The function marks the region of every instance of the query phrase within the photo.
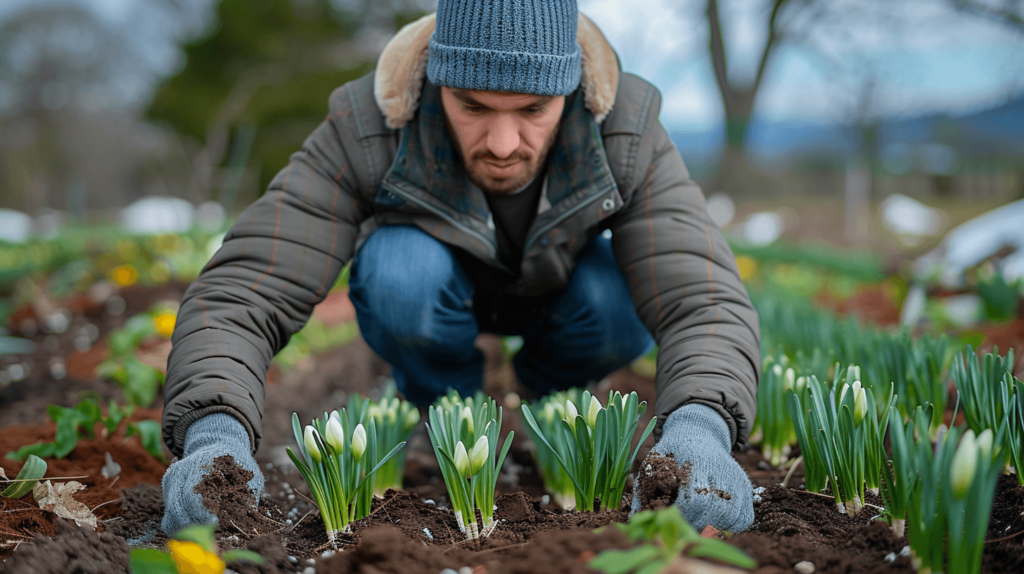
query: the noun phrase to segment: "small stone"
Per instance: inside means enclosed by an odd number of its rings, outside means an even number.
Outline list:
[[[329,558],[335,554],[335,552],[331,550],[327,550],[321,554],[321,558],[325,559]]]
[[[771,466],[767,464],[767,462],[762,460],[758,462],[758,468],[761,470],[769,470]]]
[[[306,564],[312,566],[316,563],[315,562],[314,559],[311,558],[306,560]]]
[[[800,574],[813,574],[815,571],[815,566],[813,562],[807,561],[803,561],[798,563],[794,566],[794,570]]]
[[[753,489],[753,494],[758,495],[763,494],[766,490],[766,488],[762,486],[763,487],[757,487]]]
[[[541,499],[542,505],[548,505],[550,502],[550,495],[544,494]]]
[[[909,546],[909,545],[903,547],[900,552],[899,555],[903,557],[909,557],[911,554],[911,550]]]
[[[288,556],[289,563],[290,562],[297,565],[298,561],[297,557],[293,556]]]
[[[314,566],[309,566],[303,570],[302,574],[316,574],[316,570]]]
[[[471,567],[465,566],[458,570],[458,574],[473,574],[473,570]]]
[[[426,499],[428,500],[424,500],[424,503],[428,505],[436,505],[435,501],[431,499]]]
[[[442,574],[459,574],[458,572],[450,568],[446,568],[439,573]]]
[[[885,556],[884,560],[889,563],[891,563],[895,561],[897,557],[897,556],[895,552],[891,552]]]
[[[286,497],[289,502],[290,502],[294,501],[296,497],[294,494],[290,494]]]
[[[269,463],[269,462],[265,464],[265,470],[271,470],[273,467],[273,463]]]
[[[758,505],[762,503],[763,501],[762,497],[760,495],[756,494],[753,497],[753,503],[754,505]]]

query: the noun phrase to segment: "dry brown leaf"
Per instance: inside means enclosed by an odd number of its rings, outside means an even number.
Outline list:
[[[73,498],[73,493],[83,490],[85,486],[75,481],[53,484],[48,479],[45,483],[41,482],[34,487],[33,494],[41,509],[52,512],[63,518],[71,520],[80,526],[84,523],[95,529],[97,525],[97,520],[87,506]]]

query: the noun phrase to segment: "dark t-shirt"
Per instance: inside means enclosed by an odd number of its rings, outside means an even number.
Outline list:
[[[544,173],[542,172],[522,190],[508,194],[500,195],[484,193],[492,213],[496,232],[498,247],[498,257],[501,262],[518,275],[528,233],[536,215],[544,181]]]

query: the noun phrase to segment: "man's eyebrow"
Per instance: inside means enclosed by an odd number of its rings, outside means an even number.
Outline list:
[[[452,89],[451,92],[453,96],[464,104],[473,106],[488,107],[474,98],[469,90],[463,89]],[[555,96],[541,96],[541,98],[521,107],[521,109],[546,105],[553,100]]]

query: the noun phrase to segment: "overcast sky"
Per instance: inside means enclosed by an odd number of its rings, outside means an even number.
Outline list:
[[[942,112],[958,113],[992,105],[1024,92],[1024,34],[980,19],[948,12],[946,0],[901,0],[892,21],[903,19],[899,34],[886,33],[882,24],[856,27],[856,35],[837,24],[822,27],[813,40],[823,51],[794,46],[785,46],[771,63],[757,108],[762,117],[775,120],[844,121],[852,120],[866,71],[875,78],[876,91],[872,113],[882,115]],[[706,51],[707,34],[702,17],[702,3],[697,0],[579,0],[580,9],[595,21],[619,53],[624,69],[645,77],[659,87],[664,97],[662,119],[671,130],[702,131],[721,125],[722,111]],[[181,59],[172,33],[150,9],[156,0],[0,0],[0,18],[26,5],[44,2],[83,4],[124,34],[142,55],[151,75],[136,87],[139,94],[146,94],[155,76],[173,70]],[[765,40],[764,15],[768,0],[721,0],[728,54],[735,57],[731,74],[736,78],[753,78],[758,53]],[[849,9],[849,22],[856,22],[863,2],[855,0],[829,0],[833,14]],[[846,65],[862,75],[835,73]],[[208,6],[212,0],[186,0],[197,6]]]

